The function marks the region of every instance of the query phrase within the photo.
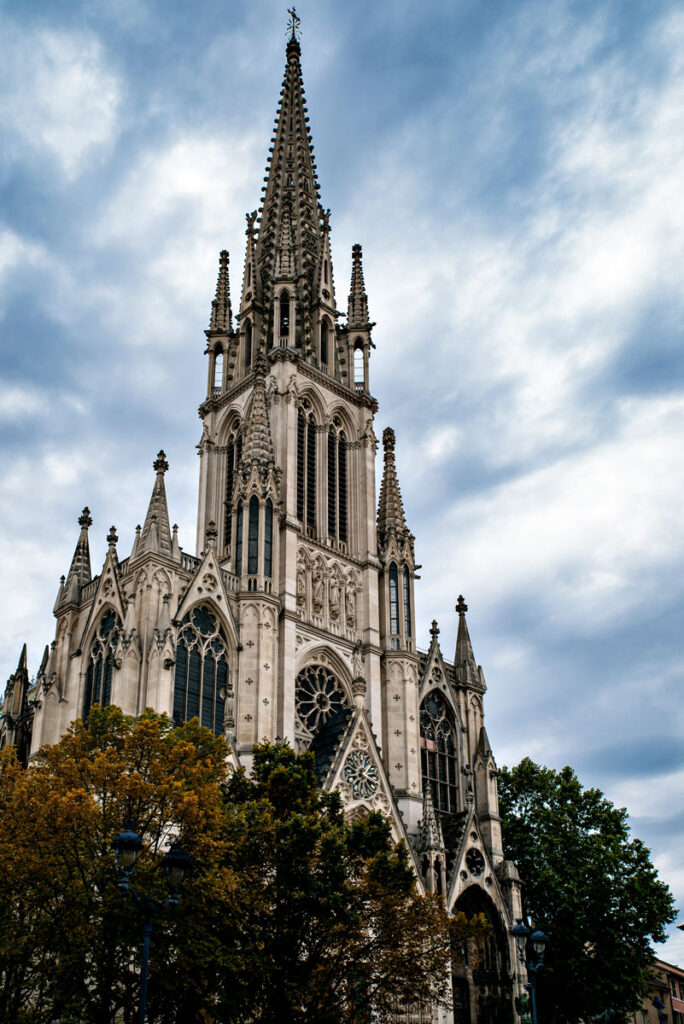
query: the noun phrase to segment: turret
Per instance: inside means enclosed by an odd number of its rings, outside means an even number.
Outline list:
[[[347,357],[350,368],[350,386],[365,393],[369,393],[369,368],[370,350],[373,345],[371,338],[371,332],[374,325],[369,318],[367,297],[365,287],[362,263],[362,248],[360,244],[355,244],[352,249],[352,269],[350,289],[348,300],[347,323],[345,330],[347,337]]]
[[[235,337],[232,327],[232,312],[230,294],[229,269],[229,254],[227,250],[222,250],[219,255],[219,267],[215,297],[212,304],[209,328],[205,332],[207,339],[207,353],[209,357],[207,398],[218,397],[233,378],[233,371],[236,354],[235,349]]]

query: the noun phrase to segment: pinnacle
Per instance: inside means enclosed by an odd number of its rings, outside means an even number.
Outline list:
[[[232,313],[230,295],[229,270],[229,254],[227,250],[222,250],[219,255],[219,268],[215,298],[212,302],[210,325],[210,331],[230,331],[232,323]]]
[[[140,543],[136,545],[136,555],[145,551],[156,551],[172,558],[172,546],[164,479],[164,475],[169,468],[164,451],[161,449],[153,465],[156,477],[147,513],[140,537]]]
[[[80,588],[88,584],[91,580],[91,567],[89,550],[88,531],[93,521],[89,510],[86,506],[78,520],[81,529],[72,560],[65,587],[65,594],[69,599],[78,600],[80,596]]]
[[[429,785],[425,789],[423,801],[423,814],[419,828],[419,848],[421,852],[444,849],[444,840],[440,824],[435,813],[431,791]]]
[[[352,246],[352,272],[350,290],[348,302],[348,323],[349,327],[368,328],[369,322],[368,303],[364,280],[362,262],[362,248],[359,243]]]
[[[454,667],[464,683],[477,686],[481,685],[479,676],[470,638],[465,614],[468,607],[461,594],[459,596],[456,610],[459,615],[459,620],[454,662]]]
[[[395,432],[389,427],[383,431],[384,467],[378,510],[378,534],[381,545],[385,545],[389,536],[393,532],[402,536],[408,533],[402,499],[396,471],[395,456]]]
[[[266,358],[260,353],[257,357],[255,365],[256,374],[252,397],[246,420],[241,463],[245,466],[254,463],[274,462],[274,452],[266,403],[265,382],[265,375],[268,365]]]

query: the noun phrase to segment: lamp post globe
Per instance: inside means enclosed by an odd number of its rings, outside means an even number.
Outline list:
[[[134,870],[138,855],[142,848],[142,838],[133,830],[133,826],[129,823],[125,823],[123,831],[117,835],[112,844],[116,851],[118,864],[120,868],[124,873],[129,874]]]

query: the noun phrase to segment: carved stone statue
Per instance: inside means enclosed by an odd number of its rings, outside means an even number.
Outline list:
[[[296,602],[299,607],[303,607],[306,599],[306,578],[304,568],[300,565],[297,570],[296,587]]]
[[[324,585],[322,575],[319,571],[314,575],[313,588],[313,595],[312,597],[313,609],[315,613],[320,615],[323,609],[324,593]]]
[[[339,581],[335,578],[333,578],[330,583],[329,598],[330,617],[334,620],[338,620],[340,613],[340,597],[341,595]]]
[[[347,586],[345,593],[345,612],[347,625],[351,628],[354,628],[356,623],[356,597],[353,583]]]
[[[354,646],[352,654],[352,679],[364,679],[364,671],[365,657],[363,653],[361,640],[359,639]]]

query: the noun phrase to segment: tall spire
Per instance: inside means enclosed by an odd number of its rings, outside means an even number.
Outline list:
[[[221,250],[219,257],[219,268],[215,298],[212,302],[210,325],[210,330],[215,331],[227,332],[231,330],[232,322],[232,313],[230,295],[229,270],[229,254],[227,250]]]
[[[420,852],[431,851],[444,851],[444,839],[440,823],[435,813],[430,785],[426,785],[423,800],[423,816],[419,823],[418,842],[418,848]]]
[[[255,363],[255,378],[253,392],[245,423],[241,462],[241,466],[245,468],[255,464],[274,464],[274,451],[266,403],[265,380],[268,364],[263,354],[258,354]]]
[[[256,298],[263,302],[271,297],[272,277],[278,273],[276,250],[281,246],[284,219],[288,216],[291,224],[294,266],[289,276],[299,281],[299,300],[306,306],[310,304],[313,284],[319,279],[316,270],[320,257],[322,237],[318,204],[319,188],[304,93],[300,60],[301,50],[297,35],[298,18],[291,14],[291,33],[286,50],[287,61],[267,168],[256,248],[257,278],[255,284]]]
[[[380,492],[378,511],[378,537],[381,547],[385,547],[392,532],[400,542],[408,533],[402,499],[397,476],[395,460],[395,434],[393,429],[388,427],[383,431],[384,469]]]
[[[63,593],[64,600],[77,602],[80,598],[80,589],[92,580],[88,535],[88,530],[93,521],[89,510],[86,506],[78,520],[81,528]]]
[[[140,542],[136,548],[136,556],[146,551],[155,551],[172,558],[172,545],[164,480],[164,475],[169,467],[163,449],[153,464],[156,476],[150,501],[140,538]]]
[[[365,289],[362,262],[362,248],[359,243],[352,246],[352,271],[350,289],[348,301],[348,327],[353,328],[366,328],[370,326],[367,295]]]
[[[466,618],[467,606],[462,595],[459,595],[456,610],[459,616],[458,629],[454,661],[454,667],[461,682],[467,685],[481,686],[481,681],[470,638]]]

